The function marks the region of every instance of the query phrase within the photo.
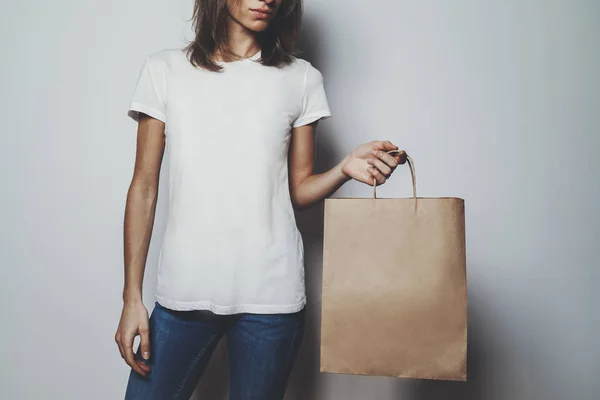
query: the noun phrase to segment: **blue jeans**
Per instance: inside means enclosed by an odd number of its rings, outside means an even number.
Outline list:
[[[194,390],[220,339],[226,334],[229,371],[229,400],[283,400],[287,380],[303,337],[306,307],[298,312],[286,314],[259,314],[241,313],[229,315],[219,315],[207,310],[175,311],[156,303],[150,316],[149,324],[150,357],[147,363],[151,368],[148,376],[144,377],[131,370],[124,400],[154,400],[189,399]],[[142,360],[139,345],[135,357]]]

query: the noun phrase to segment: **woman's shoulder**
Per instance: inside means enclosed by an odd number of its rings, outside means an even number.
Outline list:
[[[302,58],[294,56],[291,64],[293,67],[291,68],[295,71],[297,75],[301,76],[304,83],[311,82],[323,82],[323,75],[319,69],[312,64],[312,62]]]
[[[186,57],[185,50],[182,48],[163,48],[152,53],[148,54],[147,58],[148,62],[155,64],[170,66],[172,67],[175,63],[180,61]]]
[[[296,56],[292,56],[292,61],[290,64],[293,68],[297,70],[303,74],[309,75],[314,74],[320,74],[319,69],[314,66],[310,61],[300,57]]]
[[[297,68],[303,70],[305,70],[311,63],[307,60],[298,56],[292,55],[291,58],[292,60],[289,65],[292,67]]]

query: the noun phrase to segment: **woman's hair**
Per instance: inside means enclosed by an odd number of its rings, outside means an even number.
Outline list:
[[[227,20],[229,12],[227,6],[227,0],[195,0],[193,15],[193,29],[195,33],[195,39],[186,46],[185,50],[191,63],[195,66],[204,68],[213,71],[219,71],[223,68],[217,64],[212,57],[217,50],[226,61],[236,60],[236,56],[231,50],[229,45]],[[299,33],[302,15],[302,0],[283,0],[275,16],[270,22],[268,28],[258,34],[258,40],[261,47],[261,64],[268,66],[280,66],[290,63],[296,54],[296,43]]]

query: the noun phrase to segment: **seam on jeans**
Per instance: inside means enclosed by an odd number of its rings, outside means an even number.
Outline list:
[[[174,397],[174,400],[178,399],[193,370],[200,359],[205,352],[212,343],[214,339],[218,336],[219,332],[217,332],[210,338],[206,345],[202,348],[183,378]]]

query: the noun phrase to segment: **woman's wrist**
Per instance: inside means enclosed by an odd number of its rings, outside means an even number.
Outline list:
[[[123,291],[123,302],[126,304],[132,304],[142,302],[142,293],[140,289],[134,288],[125,288]]]
[[[344,171],[344,166],[350,157],[350,155],[347,155],[336,165],[335,170],[338,178],[342,184],[352,179],[351,177],[347,175]]]

